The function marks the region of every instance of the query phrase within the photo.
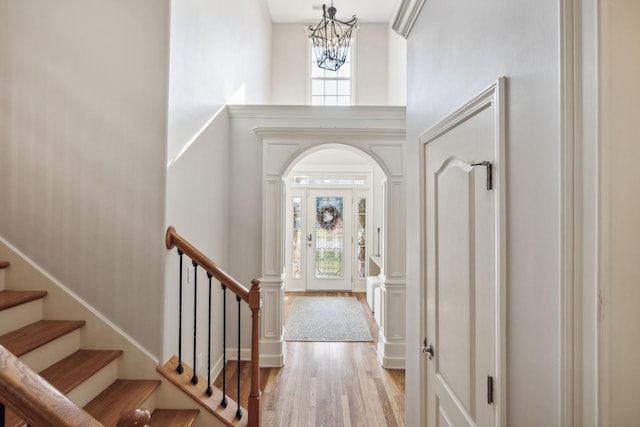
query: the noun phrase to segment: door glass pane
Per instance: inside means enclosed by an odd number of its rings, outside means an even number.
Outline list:
[[[357,207],[357,249],[357,264],[358,278],[366,278],[366,202],[366,198],[362,197],[357,199],[358,204]]]
[[[292,246],[291,261],[292,269],[291,273],[293,278],[299,279],[301,276],[301,227],[302,223],[301,218],[302,210],[301,212],[302,197],[293,197],[293,227]]]
[[[316,197],[316,211],[315,238],[315,277],[330,279],[343,277],[343,240],[344,236],[343,217],[343,197]]]

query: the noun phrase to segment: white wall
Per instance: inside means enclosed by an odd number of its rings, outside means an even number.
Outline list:
[[[408,39],[407,148],[408,231],[407,314],[407,390],[419,390],[420,345],[423,338],[419,331],[421,269],[422,262],[419,199],[418,137],[421,133],[503,75],[507,77],[506,104],[507,127],[506,140],[507,226],[507,419],[505,426],[558,426],[560,417],[560,365],[559,330],[560,260],[559,188],[560,142],[559,118],[558,5],[556,1],[515,0],[510,2],[493,0],[480,3],[470,0],[452,3],[442,0],[433,0],[426,3]],[[416,393],[406,393],[407,425],[419,425],[420,402]]]
[[[307,25],[301,24],[288,24],[274,23],[272,34],[271,91],[271,103],[283,105],[307,105],[308,79],[310,62],[308,48]],[[389,105],[388,87],[390,70],[387,65],[388,57],[393,54],[394,59],[398,59],[402,56],[402,52],[389,52],[389,30],[386,24],[363,23],[359,25],[356,33],[356,74],[355,95],[356,105]],[[394,105],[402,105],[399,100],[394,94]],[[398,45],[394,44],[394,48],[402,49],[402,41]],[[402,74],[399,68],[392,71],[397,74]]]
[[[388,35],[388,24],[379,24],[368,23],[359,25],[356,34],[356,45],[355,52],[356,56],[355,69],[356,77],[355,92],[356,105],[388,105],[388,69],[387,64],[389,56]]]
[[[388,90],[388,105],[406,105],[407,85],[407,43],[405,39],[390,28],[388,28],[388,82],[387,86]]]
[[[220,107],[228,103],[240,104],[244,103],[259,104],[268,102],[270,90],[270,64],[271,28],[270,15],[263,0],[241,0],[229,2],[213,2],[204,0],[171,1],[171,44],[169,106],[169,160],[174,159],[183,148]]]
[[[0,2],[0,180],[3,200],[0,204],[0,235],[120,327],[157,356],[161,346],[161,295],[163,263],[164,191],[166,149],[166,111],[169,46],[169,1],[148,0],[130,1],[25,0]]]
[[[310,64],[308,48],[308,25],[300,24],[292,24],[274,23],[272,27],[271,62],[271,96],[270,103],[287,105],[306,104],[309,88],[308,78]]]
[[[230,265],[228,253],[231,238],[229,225],[230,187],[230,146],[228,111],[223,106],[230,102],[243,103],[263,103],[269,98],[271,29],[270,16],[263,0],[245,0],[223,3],[214,3],[203,0],[172,1],[171,12],[171,43],[169,103],[169,136],[168,140],[166,226],[171,225],[223,269],[234,276],[238,271],[229,270]],[[178,257],[175,250],[167,253],[165,304],[165,338],[162,360],[177,354],[178,284]],[[204,352],[206,362],[206,306],[207,296],[206,273],[198,277],[198,296],[199,340],[197,353]],[[188,362],[192,366],[193,286],[187,286],[183,306],[185,323],[183,349]],[[214,362],[221,352],[221,329],[214,327],[213,346]],[[214,313],[219,315],[222,301],[219,297],[214,304]],[[220,292],[219,283],[214,283],[214,291]],[[185,258],[185,269],[192,263]],[[250,282],[243,283],[250,288]]]
[[[224,107],[214,117],[212,121],[181,156],[167,170],[167,225],[173,225],[179,233],[224,270],[228,269],[229,223],[229,121],[227,111]],[[176,248],[166,252],[166,277],[164,323],[165,335],[162,362],[178,354],[179,258]],[[191,259],[183,256],[183,352],[182,357],[193,367],[193,330],[194,282],[188,282],[188,271],[192,266]],[[198,268],[198,337],[197,354],[204,353],[206,363],[208,312],[208,281],[205,270]],[[217,325],[221,324],[222,298],[220,284],[214,279],[213,286],[212,311]],[[212,358],[213,364],[222,353],[222,332],[220,327],[213,327],[212,332]],[[206,370],[204,365],[196,368],[205,376]]]
[[[602,352],[601,367],[602,390],[600,395],[602,414],[601,422],[603,426],[636,426],[640,417],[640,407],[637,400],[637,391],[640,384],[640,369],[637,356],[640,351],[640,335],[637,330],[640,323],[640,265],[639,261],[640,247],[640,197],[637,186],[640,181],[640,148],[637,121],[640,111],[638,103],[640,64],[640,3],[636,1],[607,0],[600,2],[600,101],[601,173],[600,228],[602,236],[600,254],[601,275]]]

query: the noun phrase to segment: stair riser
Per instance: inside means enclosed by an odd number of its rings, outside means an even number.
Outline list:
[[[50,366],[73,353],[80,348],[80,330],[75,330],[21,356],[20,359],[34,371],[39,372]]]
[[[42,319],[43,307],[43,303],[42,299],[40,299],[7,309],[0,311],[0,335],[2,335],[30,324]]]
[[[0,269],[0,291],[5,290],[5,270],[1,268]]]
[[[157,407],[157,398],[156,393],[157,395],[157,389],[155,392],[151,393],[151,395],[138,407],[144,408],[148,410],[152,413]]]
[[[84,407],[88,403],[118,378],[118,361],[114,360],[67,394],[68,398],[80,407]]]

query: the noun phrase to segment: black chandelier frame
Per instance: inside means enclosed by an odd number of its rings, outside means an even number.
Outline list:
[[[357,23],[357,18],[355,15],[348,21],[341,21],[335,17],[337,11],[332,2],[328,9],[323,3],[323,15],[322,19],[318,25],[309,27],[309,37],[312,41],[316,60],[318,67],[324,69],[332,71],[336,71],[345,63],[348,53],[352,33]]]

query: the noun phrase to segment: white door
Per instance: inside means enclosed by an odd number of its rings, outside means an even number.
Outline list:
[[[493,173],[487,164],[472,165],[483,162],[494,162],[493,114],[489,108],[425,145],[426,246],[427,254],[426,287],[426,344],[427,406],[427,427],[496,426],[497,402],[493,401],[491,388],[496,376],[496,317],[495,296],[496,288],[495,191],[488,189],[487,176]]]
[[[352,279],[351,268],[353,263],[352,242],[352,227],[353,219],[351,215],[353,200],[353,190],[309,190],[307,200],[306,246],[307,274],[306,286],[307,290],[319,290],[342,291],[352,289]]]

